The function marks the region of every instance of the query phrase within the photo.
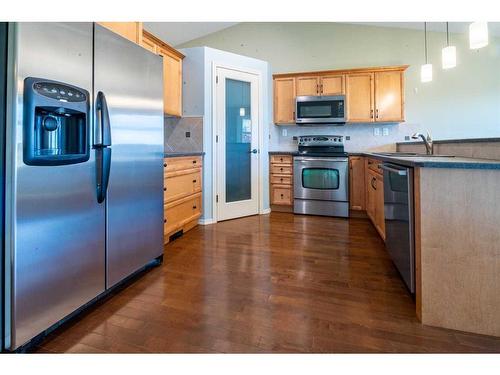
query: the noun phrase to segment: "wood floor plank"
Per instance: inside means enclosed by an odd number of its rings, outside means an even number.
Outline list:
[[[88,352],[149,353],[257,353],[263,352],[314,353],[393,353],[500,352],[500,338],[484,336],[420,325],[415,314],[415,304],[385,250],[383,241],[367,219],[344,219],[275,213],[197,227],[166,246],[163,264],[138,278],[121,290],[49,335],[36,349],[40,353]]]

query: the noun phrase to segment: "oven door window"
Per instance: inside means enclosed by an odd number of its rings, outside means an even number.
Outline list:
[[[344,117],[344,108],[342,100],[332,100],[330,101],[321,101],[301,102],[297,103],[298,107],[297,110],[298,111],[297,116],[299,118],[340,118]]]
[[[302,184],[303,188],[311,189],[328,190],[339,190],[340,181],[339,177],[340,175],[338,169],[326,168],[303,168],[302,171]]]

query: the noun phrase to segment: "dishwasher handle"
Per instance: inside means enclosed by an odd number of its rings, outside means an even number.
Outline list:
[[[384,170],[386,170],[390,172],[395,173],[401,176],[406,176],[407,174],[407,169],[398,169],[397,167],[390,164],[384,164],[386,163],[380,165],[380,167]]]

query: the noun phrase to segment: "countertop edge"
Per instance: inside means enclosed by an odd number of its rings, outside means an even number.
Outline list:
[[[204,156],[205,154],[205,152],[165,152],[164,155],[165,158],[169,157],[173,157],[192,156]]]

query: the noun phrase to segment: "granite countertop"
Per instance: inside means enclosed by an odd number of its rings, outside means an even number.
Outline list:
[[[205,152],[199,151],[197,152],[166,152],[164,153],[164,157],[173,157],[192,156],[201,156],[205,155]]]
[[[500,161],[487,159],[469,158],[463,157],[441,156],[392,156],[382,155],[378,153],[366,152],[348,152],[348,156],[368,156],[380,160],[410,167],[437,168],[470,169],[500,169]],[[269,154],[298,155],[298,152],[294,151],[270,151]]]
[[[473,143],[496,142],[500,142],[500,138],[468,138],[466,139],[460,139],[438,140],[433,140],[434,145],[435,144],[441,144],[462,143]],[[417,141],[410,141],[398,142],[395,144],[400,145],[418,145],[422,144],[423,146],[423,141],[419,140]]]

